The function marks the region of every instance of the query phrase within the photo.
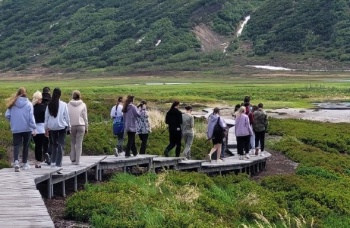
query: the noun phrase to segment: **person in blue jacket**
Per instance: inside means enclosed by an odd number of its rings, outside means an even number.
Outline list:
[[[28,162],[28,152],[30,139],[32,134],[36,136],[36,125],[34,116],[33,111],[33,106],[27,97],[27,93],[25,88],[21,87],[18,90],[16,94],[7,99],[7,110],[5,116],[10,122],[11,130],[13,134],[13,142],[14,160],[14,164],[15,172],[20,172],[19,159],[19,150],[22,145],[22,155],[23,169],[30,169],[30,166]]]

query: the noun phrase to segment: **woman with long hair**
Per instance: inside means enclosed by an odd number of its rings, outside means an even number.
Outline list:
[[[166,115],[165,122],[168,126],[169,134],[169,143],[167,147],[166,147],[164,151],[164,155],[169,158],[169,153],[176,145],[175,154],[176,152],[176,157],[180,157],[181,147],[181,138],[182,134],[181,129],[182,119],[182,115],[181,111],[178,110],[179,102],[180,101],[174,101],[172,104],[171,108],[169,110]]]
[[[40,91],[36,91],[33,95],[32,103],[34,110],[34,114],[37,130],[36,129],[36,134],[33,138],[35,145],[35,157],[36,161],[35,168],[41,168],[41,163],[43,159],[43,155],[46,153],[48,149],[47,138],[45,135],[45,130],[44,126],[45,118],[45,113],[47,105],[46,104],[42,102],[42,94]]]
[[[118,120],[122,122],[120,123],[125,124],[121,121],[124,121],[123,118],[123,111],[122,113],[123,105],[123,96],[122,98],[121,96],[117,98],[117,102],[116,105],[113,106],[111,110],[110,115],[114,122]],[[124,133],[124,131],[122,131],[115,135],[117,138],[117,142],[115,150],[115,156],[117,156],[121,153],[123,152]]]
[[[21,87],[18,90],[16,94],[7,99],[7,108],[5,116],[10,122],[11,129],[13,136],[14,165],[15,172],[20,172],[19,159],[19,150],[22,145],[22,155],[23,169],[28,169],[31,167],[28,163],[28,153],[29,143],[31,138],[31,134],[36,135],[36,126],[33,111],[33,106],[27,97],[25,88]]]
[[[87,108],[85,103],[81,99],[81,95],[80,91],[76,90],[72,94],[72,100],[68,104],[68,109],[69,117],[71,125],[71,147],[70,156],[71,162],[75,165],[80,165],[80,159],[82,152],[82,144],[84,136],[88,131],[88,121]]]
[[[223,143],[224,135],[224,130],[227,126],[223,118],[220,117],[220,109],[217,107],[213,109],[213,113],[209,116],[208,121],[208,128],[207,135],[208,139],[212,139],[213,146],[208,155],[208,158],[210,162],[212,159],[212,155],[216,150],[217,154],[216,159],[218,163],[222,163],[221,157],[222,143]],[[221,131],[215,131],[215,125],[218,124],[221,126]]]
[[[126,158],[130,157],[130,149],[132,152],[134,157],[137,155],[137,151],[135,142],[136,128],[136,118],[140,117],[137,107],[133,104],[134,100],[134,96],[132,95],[128,95],[122,110],[124,118],[124,132],[126,132],[128,137],[127,145],[126,147],[125,156]]]
[[[241,106],[237,112],[235,114],[236,117],[235,122],[235,133],[237,141],[237,151],[240,157],[238,158],[243,161],[244,151],[248,160],[249,158],[250,140],[250,136],[253,134],[248,115],[246,115],[246,108],[245,106]]]
[[[68,130],[70,132],[70,122],[68,110],[67,103],[60,100],[61,94],[61,90],[58,88],[54,88],[51,100],[49,103],[45,113],[45,127],[46,133],[45,131],[46,136],[50,136],[52,143],[51,167],[62,167],[62,159],[64,154],[64,150],[65,138]]]

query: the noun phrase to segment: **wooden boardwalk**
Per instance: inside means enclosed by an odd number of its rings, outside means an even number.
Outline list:
[[[229,154],[237,156],[226,157],[222,163],[218,163],[215,161],[210,162],[203,160],[185,160],[185,158],[171,157],[165,157],[154,155],[138,155],[134,157],[116,156],[112,155],[94,156],[81,156],[81,165],[75,165],[71,164],[69,156],[63,156],[62,168],[52,168],[44,163],[40,169],[32,168],[28,170],[22,170],[16,173],[13,168],[5,169],[0,169],[0,177],[2,181],[0,184],[0,227],[55,227],[48,213],[41,195],[37,188],[37,184],[46,185],[47,193],[46,197],[51,198],[54,194],[54,188],[64,196],[66,197],[67,183],[73,184],[73,190],[77,192],[78,186],[78,176],[83,176],[86,183],[88,180],[88,172],[92,173],[96,180],[102,180],[104,170],[119,170],[126,172],[135,166],[139,166],[146,167],[148,171],[156,171],[160,169],[173,169],[183,171],[195,171],[210,174],[223,174],[231,172],[243,172],[251,174],[264,170],[266,167],[266,159],[272,155],[266,151],[264,157],[260,156],[251,156],[250,159],[239,160],[236,151],[235,146],[234,128],[231,126],[228,141],[227,139]]]
[[[48,212],[40,193],[36,188],[33,174],[29,172],[15,172],[11,168],[12,172],[5,172],[1,169],[0,176],[1,181],[0,184],[0,227],[54,227],[54,224]]]

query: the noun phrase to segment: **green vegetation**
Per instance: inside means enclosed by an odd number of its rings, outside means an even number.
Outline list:
[[[258,10],[253,13],[246,30],[246,36],[253,41],[254,47],[254,53],[258,55],[264,55],[270,52],[275,52],[296,53],[308,55],[321,55],[327,59],[331,59],[341,61],[349,61],[350,44],[350,29],[349,25],[350,15],[350,5],[348,1],[344,0],[331,1],[327,0],[307,0],[301,1],[277,0],[268,0]]]
[[[350,186],[350,161],[348,157],[350,143],[347,139],[349,124],[336,124],[297,120],[288,120],[270,119],[269,134],[281,140],[269,140],[268,145],[270,150],[280,151],[299,164],[295,174],[270,176],[257,183],[244,175],[231,175],[220,177],[210,177],[197,173],[165,172],[158,175],[148,173],[137,177],[126,174],[115,174],[110,182],[86,186],[86,190],[79,192],[67,200],[66,217],[82,221],[88,221],[93,227],[174,227],[183,226],[206,227],[236,227],[242,224],[253,227],[256,220],[268,227],[264,219],[279,227],[288,227],[290,221],[297,227],[295,218],[302,219],[305,228],[313,225],[319,227],[348,227],[350,223],[350,194],[348,190]],[[174,99],[179,99],[181,103],[193,105],[195,111],[205,107],[233,107],[236,103],[240,103],[245,95],[251,95],[254,102],[263,102],[266,108],[293,107],[312,107],[311,103],[317,101],[340,100],[346,101],[350,100],[349,82],[327,81],[331,76],[324,74],[311,74],[303,78],[290,76],[280,79],[271,74],[230,75],[211,77],[218,74],[208,72],[207,75],[166,77],[139,77],[84,79],[63,77],[60,81],[49,76],[45,79],[14,81],[1,81],[0,99],[4,100],[24,84],[30,97],[35,90],[47,85],[53,88],[55,84],[63,90],[62,100],[68,101],[72,90],[79,89],[88,107],[90,123],[89,133],[84,140],[83,150],[85,155],[102,154],[111,154],[116,141],[112,135],[109,112],[117,96],[131,94],[136,95],[136,103],[142,99],[146,99],[152,112],[159,114],[160,121],[155,125],[149,139],[149,154],[161,154],[168,141],[162,114],[167,110]],[[3,101],[0,106],[0,167],[9,167],[6,151],[11,148],[12,136],[7,122],[4,118],[5,105]],[[203,136],[205,124],[202,120],[196,119],[196,136],[192,151],[193,158],[204,158],[211,146]],[[146,83],[185,82],[191,84],[176,84],[146,85]],[[349,76],[331,75],[341,80]]]
[[[0,69],[7,70],[11,69],[22,70],[31,65],[39,65],[55,69],[65,69],[69,71],[79,71],[83,69],[117,71],[121,72],[139,69],[198,70],[205,66],[220,66],[229,64],[222,53],[210,53],[206,54],[200,52],[201,45],[192,31],[193,27],[201,22],[210,26],[219,33],[225,35],[233,34],[240,20],[264,1],[260,0],[218,0],[214,1],[204,0],[182,0],[112,1],[80,0],[76,1],[66,0],[53,1],[43,0],[24,1],[5,0],[0,3]]]

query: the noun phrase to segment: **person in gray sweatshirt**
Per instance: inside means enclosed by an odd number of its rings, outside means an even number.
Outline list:
[[[61,95],[61,91],[59,88],[55,88],[53,92],[52,98],[46,109],[45,114],[45,122],[44,126],[46,131],[45,132],[46,136],[51,138],[52,144],[51,167],[62,167],[62,160],[64,153],[64,147],[66,134],[70,131],[70,122],[68,110],[67,103],[60,100]]]
[[[36,125],[33,112],[33,106],[31,102],[27,99],[27,93],[25,88],[21,87],[18,90],[16,94],[7,99],[7,110],[5,116],[10,122],[11,130],[13,134],[13,142],[14,160],[14,164],[15,172],[20,172],[19,159],[19,150],[22,145],[22,155],[23,169],[28,169],[31,167],[28,163],[28,153],[29,143],[31,138],[31,134],[36,135]]]

